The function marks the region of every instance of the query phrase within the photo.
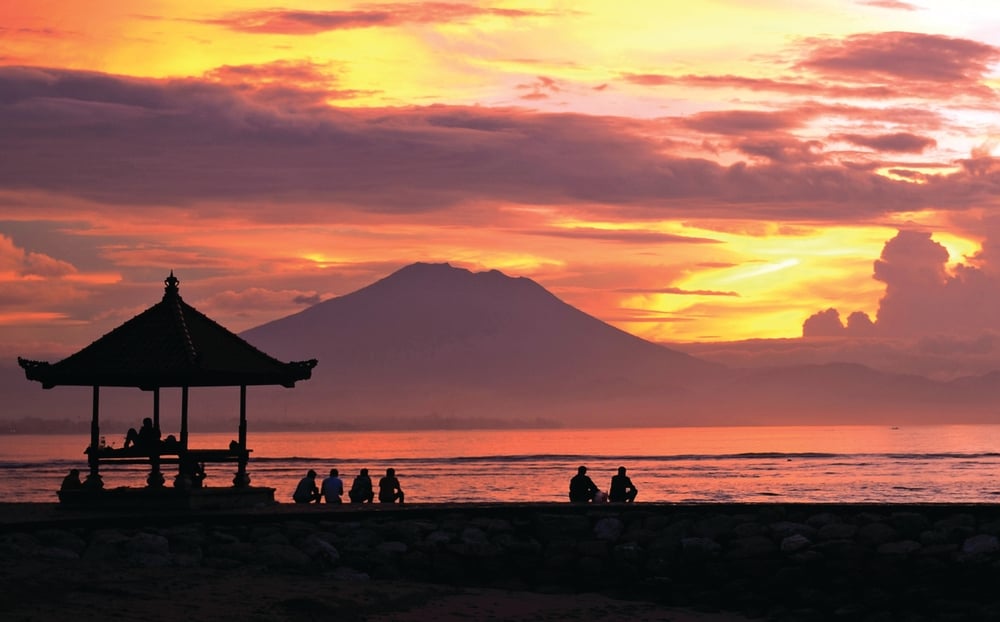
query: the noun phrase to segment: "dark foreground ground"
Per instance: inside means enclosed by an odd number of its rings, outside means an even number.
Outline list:
[[[686,505],[641,503],[628,506],[572,506],[568,504],[469,504],[343,507],[281,505],[229,512],[71,512],[52,504],[0,504],[0,610],[3,620],[289,620],[665,620],[682,621],[791,620],[1000,620],[1000,505],[904,505],[772,504]]]

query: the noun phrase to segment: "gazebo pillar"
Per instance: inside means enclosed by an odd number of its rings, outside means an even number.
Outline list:
[[[103,488],[103,482],[99,472],[99,466],[100,462],[98,452],[100,451],[99,442],[100,438],[99,417],[99,386],[94,384],[92,396],[92,412],[90,449],[88,453],[88,458],[89,474],[84,484],[89,488],[98,489]]]
[[[181,416],[179,437],[178,462],[178,471],[174,481],[174,486],[185,489],[190,488],[190,481],[185,469],[188,462],[187,454],[188,450],[188,421],[189,399],[189,387],[183,385],[181,395]]]
[[[152,488],[159,488],[164,486],[165,479],[160,469],[160,447],[157,442],[157,445],[150,449],[150,463],[151,467],[150,472],[147,477],[147,485]],[[159,387],[153,388],[153,426],[159,433],[160,427],[160,414]]]
[[[248,461],[247,442],[246,392],[246,385],[240,385],[240,414],[238,434],[238,449],[239,453],[238,460],[238,469],[233,481],[235,487],[239,488],[248,487],[250,484],[250,478],[246,470]]]

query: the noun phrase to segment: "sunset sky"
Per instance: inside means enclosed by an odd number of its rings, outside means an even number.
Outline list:
[[[1000,357],[1000,10],[994,0],[811,0],[389,2],[39,0],[0,7],[0,346],[6,356],[68,354],[159,300],[163,278],[174,269],[185,300],[233,330],[243,330],[359,288],[417,260],[530,277],[572,305],[628,331],[659,342],[682,344],[782,339],[783,348],[798,347],[803,335],[827,343],[913,342],[929,357]]]

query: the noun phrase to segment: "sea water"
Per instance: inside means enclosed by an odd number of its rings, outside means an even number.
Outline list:
[[[619,466],[625,466],[639,492],[638,501],[714,503],[718,502],[863,502],[896,503],[995,502],[1000,500],[1000,425],[939,425],[931,426],[827,426],[672,428],[389,431],[248,432],[248,446],[253,450],[248,468],[253,485],[275,487],[277,501],[288,502],[297,481],[311,468],[322,477],[337,467],[347,489],[360,468],[368,468],[375,482],[388,466],[395,468],[408,502],[457,502],[567,501],[568,481],[582,464],[598,486],[605,491]],[[0,502],[53,502],[62,477],[73,467],[87,475],[87,435],[1,435],[0,440]],[[144,486],[148,466],[101,466],[105,487]],[[207,464],[206,486],[231,486],[235,464]],[[191,448],[227,447],[233,434],[190,434]],[[173,465],[162,467],[170,485]]]

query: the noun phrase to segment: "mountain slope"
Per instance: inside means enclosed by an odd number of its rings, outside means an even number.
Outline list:
[[[607,400],[632,401],[637,394],[668,398],[685,394],[721,367],[637,338],[569,306],[530,279],[509,277],[497,271],[474,273],[445,264],[414,263],[358,291],[313,306],[301,312],[246,331],[242,336],[263,350],[281,359],[319,358],[313,379],[294,390],[311,400],[352,401],[354,407],[371,414],[402,416],[429,415],[510,417],[531,410],[529,417],[587,411]]]

